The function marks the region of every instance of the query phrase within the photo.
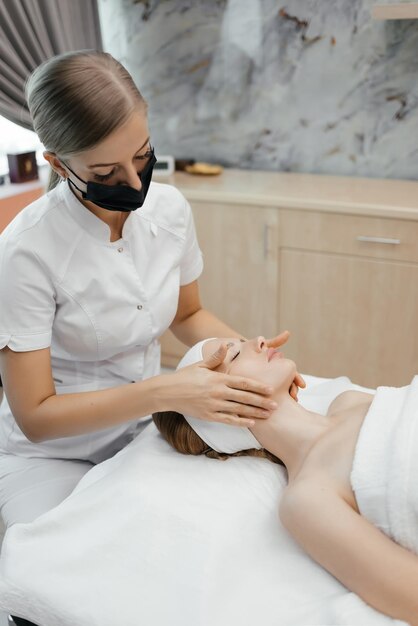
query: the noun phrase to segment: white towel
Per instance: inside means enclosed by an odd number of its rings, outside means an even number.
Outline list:
[[[360,511],[363,516],[402,546],[418,554],[418,376],[415,376],[410,385],[401,388],[379,387],[364,421],[357,442],[351,476],[351,482]]]

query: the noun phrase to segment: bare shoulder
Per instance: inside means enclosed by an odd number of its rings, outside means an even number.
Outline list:
[[[354,390],[348,390],[340,394],[333,400],[328,409],[327,414],[329,416],[343,412],[361,405],[370,405],[374,396],[368,393]]]
[[[344,501],[340,494],[340,490],[337,483],[331,479],[323,472],[318,471],[307,477],[295,480],[286,487],[281,499],[279,511],[280,517],[285,526],[291,525],[298,519],[307,519],[314,509],[320,508],[324,519],[330,519],[328,516],[332,514],[333,508],[333,504],[338,500]]]

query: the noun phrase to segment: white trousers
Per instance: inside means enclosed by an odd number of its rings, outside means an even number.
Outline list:
[[[65,499],[73,490],[82,477],[92,468],[93,464],[87,461],[46,458],[28,458],[7,454],[0,454],[0,514],[7,529],[15,523],[24,522],[30,522],[39,516],[53,508]]]

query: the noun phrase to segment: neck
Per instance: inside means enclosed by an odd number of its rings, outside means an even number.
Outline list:
[[[73,188],[71,184],[69,186],[71,191],[86,208],[109,226],[110,232],[110,241],[115,241],[121,238],[123,226],[129,215],[129,212],[115,211],[111,211],[98,206],[91,202],[84,199],[79,191]]]
[[[289,396],[282,393],[279,397],[275,397],[278,407],[268,420],[257,420],[256,424],[251,430],[256,438],[264,448],[282,460],[286,467],[290,481],[297,475],[313,445],[325,432],[330,426],[331,422],[329,417],[306,410]]]

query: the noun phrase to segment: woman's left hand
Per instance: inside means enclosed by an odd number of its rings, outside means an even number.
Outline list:
[[[275,337],[270,339],[266,339],[266,343],[267,347],[277,348],[282,346],[289,340],[290,332],[286,330],[281,333]],[[292,396],[295,401],[299,401],[297,396],[299,388],[305,388],[306,384],[302,376],[297,372],[296,372],[294,380],[289,390],[290,395]]]

